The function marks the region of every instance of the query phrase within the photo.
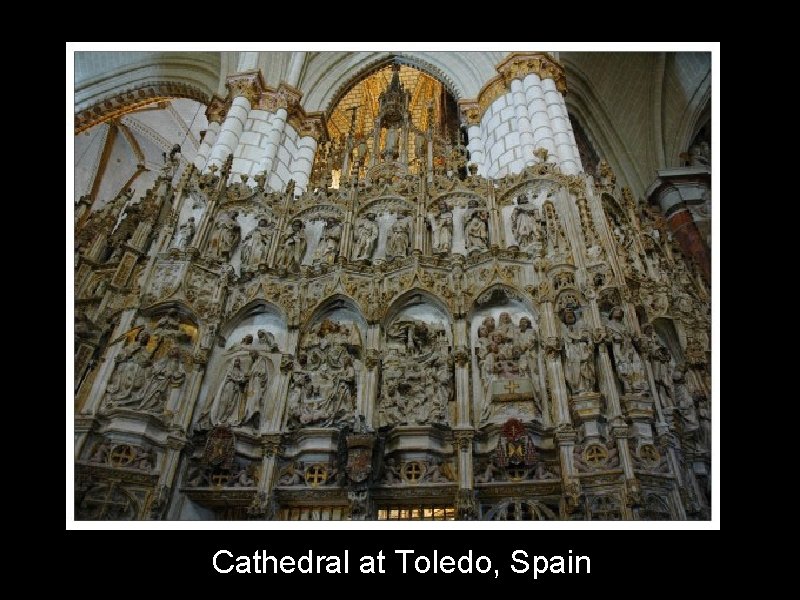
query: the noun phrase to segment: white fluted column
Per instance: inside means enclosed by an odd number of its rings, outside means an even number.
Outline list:
[[[537,74],[531,73],[524,78],[523,85],[528,107],[528,112],[533,133],[533,142],[534,148],[546,148],[550,154],[558,157],[556,147],[541,80]]]
[[[579,172],[579,158],[576,162],[575,153],[569,133],[569,123],[563,97],[556,88],[555,81],[551,79],[545,79],[542,83],[547,110],[553,132],[557,155],[562,172],[569,174],[575,174]]]
[[[215,164],[219,167],[223,165],[228,155],[232,155],[236,149],[239,143],[239,139],[244,129],[251,106],[250,101],[246,98],[241,96],[234,98],[213,147],[208,161],[205,168]]]
[[[273,170],[274,164],[282,138],[288,114],[286,108],[279,108],[271,121],[271,129],[266,136],[266,144],[263,158],[259,164],[256,172],[263,172],[268,176],[268,181]]]
[[[198,171],[203,171],[207,163],[214,145],[216,141],[221,128],[220,124],[216,122],[210,122],[206,131],[206,133],[201,143],[195,158],[194,163]]]
[[[477,174],[481,176],[485,175],[484,152],[483,143],[481,135],[481,128],[477,125],[470,125],[467,130],[468,136],[468,143],[467,148],[470,154],[470,162],[476,164],[478,168]]]
[[[306,190],[312,169],[313,165],[315,152],[317,147],[317,141],[311,136],[299,138],[296,156],[292,159],[292,177],[295,181],[296,185],[295,189],[297,193],[301,192]]]
[[[534,164],[534,143],[533,132],[528,111],[527,100],[525,94],[523,82],[518,79],[511,81],[511,88],[516,116],[517,128],[519,135],[519,142],[522,153],[522,159],[526,166]]]
[[[567,112],[566,118],[568,129],[568,134],[573,150],[574,156],[579,168],[579,171],[583,172],[584,169],[575,137],[571,121]]]

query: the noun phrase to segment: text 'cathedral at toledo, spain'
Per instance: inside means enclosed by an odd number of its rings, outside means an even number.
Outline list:
[[[709,519],[711,467],[709,57],[702,53],[611,54],[524,52],[429,53],[184,52],[149,79],[165,53],[123,53],[104,62],[101,53],[76,53],[75,162],[75,518],[87,520],[454,520],[624,520]],[[667,116],[659,153],[645,149],[613,108],[598,117],[592,107],[613,105],[592,82],[604,68],[626,75],[613,61],[662,69],[668,77],[687,77],[706,94],[677,100],[665,83],[663,104],[693,118]],[[136,67],[146,83],[128,76]]]

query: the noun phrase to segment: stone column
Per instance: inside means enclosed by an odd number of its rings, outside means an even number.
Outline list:
[[[541,318],[540,329],[540,339],[544,342],[540,345],[545,353],[545,360],[551,397],[554,404],[554,425],[571,424],[569,409],[569,397],[566,387],[563,365],[561,359],[561,351],[563,347],[563,342],[559,336],[552,303],[549,298],[541,302],[540,309]]]
[[[148,520],[160,520],[163,516],[172,495],[172,491],[178,466],[180,462],[181,453],[186,443],[184,439],[179,438],[169,435],[167,441],[167,447],[163,455],[163,463],[161,467],[157,484],[149,505],[148,514]]]
[[[210,121],[208,127],[195,157],[194,164],[199,171],[204,171],[211,153],[213,147],[218,137],[221,127],[221,122]]]
[[[471,354],[468,343],[468,329],[466,321],[463,317],[456,320],[454,324],[454,373],[456,404],[456,427],[462,428],[467,427],[472,427],[470,405],[470,381],[469,366]]]
[[[531,73],[524,78],[523,83],[533,135],[533,142],[534,148],[546,148],[550,154],[557,156],[554,136],[547,108],[547,104],[542,86],[542,81],[536,73]]]
[[[192,371],[188,374],[183,395],[183,401],[176,412],[172,423],[183,431],[188,431],[195,410],[206,369],[209,351],[202,350],[195,353]]]
[[[690,211],[686,208],[680,208],[667,215],[667,223],[685,255],[691,257],[700,268],[706,280],[710,282],[711,274],[710,266],[711,262],[710,250],[706,244],[698,228]]]
[[[375,415],[376,405],[378,401],[379,389],[380,341],[381,335],[381,328],[379,323],[371,323],[368,327],[366,339],[366,354],[364,358],[364,365],[366,370],[364,378],[364,389],[361,394],[362,398],[362,404],[359,409],[360,413],[364,415],[367,425],[377,429],[377,423],[375,423]]]
[[[313,137],[308,136],[300,138],[298,142],[298,150],[296,155],[292,161],[292,178],[295,180],[297,192],[305,191],[308,186],[310,176],[312,171],[315,154],[318,144],[317,140]]]
[[[231,106],[217,136],[206,165],[206,169],[212,165],[222,166],[228,156],[233,154],[236,149],[251,107],[250,101],[245,96],[238,96],[233,99]]]
[[[694,260],[708,283],[711,281],[711,255],[710,250],[689,207],[693,205],[707,205],[710,201],[710,169],[703,167],[685,167],[658,171],[658,176],[646,193],[650,203],[659,205],[675,238],[684,254]]]
[[[116,365],[115,360],[124,346],[125,340],[123,336],[132,329],[136,308],[129,308],[122,312],[118,323],[112,334],[104,356],[101,360],[88,399],[83,408],[82,414],[97,414],[109,378]]]
[[[261,432],[265,434],[277,432],[281,431],[285,413],[288,396],[288,392],[291,381],[293,358],[293,354],[282,354],[280,361],[279,368],[274,385],[272,395],[267,397],[272,399],[274,403],[270,410],[266,410],[264,418],[261,421]]]
[[[229,92],[228,97],[232,99],[206,165],[207,168],[214,164],[221,167],[227,156],[233,155],[237,148],[251,109],[258,101],[265,88],[263,78],[259,70],[254,70],[235,74],[228,77],[226,83]]]
[[[270,131],[266,136],[266,145],[263,157],[257,168],[257,172],[264,172],[267,176],[267,181],[269,181],[269,177],[273,170],[274,164],[283,135],[288,115],[286,108],[278,108],[271,122],[272,126]]]
[[[556,146],[556,152],[560,160],[561,170],[566,174],[577,174],[580,170],[580,159],[577,154],[577,148],[573,146],[573,142],[569,135],[570,125],[563,96],[559,92],[553,79],[547,78],[542,81],[548,112]]]
[[[470,163],[476,164],[478,168],[478,174],[483,176],[485,173],[483,142],[481,138],[481,131],[479,125],[470,125],[468,129],[468,144],[467,148],[470,154]]]
[[[517,130],[519,134],[520,147],[522,151],[522,158],[526,166],[534,164],[534,159],[533,150],[535,150],[533,132],[530,119],[528,112],[528,103],[525,94],[523,82],[518,79],[511,81],[511,88],[516,116]]]
[[[456,515],[459,520],[474,520],[479,518],[479,508],[473,482],[473,444],[474,430],[470,429],[456,429],[453,433],[454,437],[453,446],[457,456],[458,478],[458,488],[455,500]]]

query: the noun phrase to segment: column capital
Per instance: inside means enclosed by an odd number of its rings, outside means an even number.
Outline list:
[[[508,87],[514,79],[523,79],[530,74],[536,74],[542,79],[553,79],[557,90],[563,94],[567,93],[566,78],[564,67],[547,52],[513,52],[495,67]]]
[[[648,188],[645,194],[649,204],[654,204],[660,206],[665,216],[676,207],[682,204],[701,204],[710,190],[711,176],[710,170],[705,167],[683,167],[658,171],[656,178]]]
[[[462,114],[463,121],[469,126],[475,126],[480,125],[481,116],[483,112],[479,103],[475,100],[459,100],[458,103],[459,108]]]
[[[226,87],[229,91],[229,97],[231,100],[236,97],[244,97],[253,105],[257,102],[267,87],[264,82],[263,77],[260,70],[254,70],[231,75],[226,78]]]
[[[566,75],[563,67],[551,54],[544,52],[513,52],[495,67],[499,74],[486,82],[475,99],[463,99],[458,102],[464,121],[469,125],[475,125],[480,123],[480,119],[487,109],[496,99],[510,91],[512,81],[524,79],[528,74],[536,74],[542,79],[552,79],[555,83],[556,89],[562,94],[566,94]]]
[[[268,433],[263,436],[260,441],[264,454],[266,457],[275,456],[280,452],[282,441],[282,434],[277,432],[273,433]]]
[[[454,443],[458,448],[460,450],[471,450],[475,431],[470,428],[463,428],[461,429],[453,429],[453,435]]]
[[[258,109],[276,113],[278,109],[282,108],[290,112],[299,107],[302,96],[302,92],[298,89],[282,81],[277,88],[268,87],[264,87],[258,101]]]
[[[212,123],[222,124],[227,114],[229,104],[226,99],[214,94],[211,99],[206,111],[206,116],[210,125]]]

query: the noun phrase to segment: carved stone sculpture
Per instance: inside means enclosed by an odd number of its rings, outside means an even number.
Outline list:
[[[342,231],[341,223],[331,217],[326,220],[321,238],[314,252],[313,263],[318,264],[332,265],[335,261],[338,254]]]
[[[150,353],[147,347],[150,337],[149,333],[143,329],[137,335],[135,342],[121,351],[115,358],[116,368],[106,389],[105,402],[108,406],[126,406],[138,404],[141,398],[141,392],[149,378],[149,374],[152,363]]]
[[[465,244],[467,252],[487,250],[488,245],[488,228],[487,223],[488,217],[484,211],[474,210],[465,224],[464,232]]]
[[[303,222],[298,219],[293,221],[285,235],[279,250],[278,266],[290,272],[296,272],[300,270],[306,252],[307,244]]]
[[[485,317],[478,329],[475,351],[482,388],[483,402],[480,415],[480,423],[499,418],[542,416],[542,395],[538,350],[538,339],[528,317],[521,317],[519,323],[515,326],[509,313],[504,312],[499,315],[497,326],[493,317]]]
[[[194,238],[196,232],[195,221],[195,217],[190,217],[185,223],[181,225],[173,243],[173,247],[179,250],[186,250],[191,244]]]
[[[379,411],[379,422],[381,426],[446,424],[448,420],[448,404],[452,396],[452,368],[447,358],[448,342],[443,325],[414,320],[400,320],[393,323],[387,331],[387,348],[383,362],[382,390]]]
[[[392,226],[389,231],[386,246],[386,257],[404,257],[408,255],[410,243],[409,236],[409,230],[407,222],[402,219],[398,219]]]
[[[624,394],[640,395],[647,392],[648,386],[641,357],[633,344],[632,339],[622,320],[624,313],[623,309],[617,306],[611,309],[607,318],[607,331],[612,344],[612,351],[616,371],[622,384]]]
[[[446,254],[451,251],[453,236],[453,217],[452,213],[449,209],[446,202],[440,200],[437,213],[429,215],[432,233],[432,250],[434,254]]]
[[[574,310],[570,308],[565,308],[562,315],[563,323],[562,336],[564,340],[565,359],[565,378],[571,394],[576,395],[595,391],[596,372],[593,343],[590,334],[587,330],[575,331],[576,317]]]
[[[513,210],[511,219],[514,236],[520,249],[525,250],[538,250],[542,247],[543,237],[543,232],[538,211],[529,207],[527,195],[523,194],[517,198],[517,205]]]
[[[261,265],[266,265],[272,238],[272,229],[267,218],[260,218],[257,226],[245,236],[241,250],[241,271],[244,273],[258,270]]]
[[[352,426],[355,419],[357,389],[355,356],[361,352],[361,342],[355,326],[326,319],[312,329],[304,337],[292,377],[288,411],[289,411],[288,428],[293,429],[308,426],[335,426],[348,424]]]
[[[181,387],[186,377],[180,361],[181,355],[179,348],[173,347],[166,356],[156,362],[149,379],[142,392],[142,399],[138,409],[159,414],[163,412],[169,396],[169,389]]]
[[[353,248],[353,256],[354,260],[371,260],[377,245],[379,230],[373,214],[368,214],[357,222],[356,228],[355,241]]]
[[[229,213],[224,211],[217,215],[216,223],[209,240],[208,249],[208,254],[211,258],[223,261],[229,261],[239,241],[241,233],[241,229],[237,221],[238,212],[234,211]]]

